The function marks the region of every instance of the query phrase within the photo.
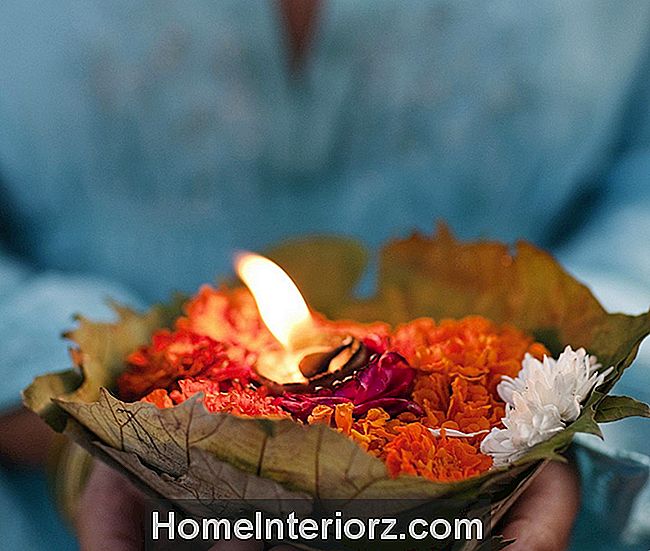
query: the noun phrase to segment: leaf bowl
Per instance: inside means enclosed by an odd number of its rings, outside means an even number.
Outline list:
[[[333,319],[352,319],[363,322],[380,320],[394,325],[424,316],[436,319],[481,315],[498,323],[507,322],[536,337],[555,355],[567,344],[596,355],[602,365],[615,367],[601,387],[591,395],[578,419],[557,435],[533,448],[511,467],[494,469],[464,481],[443,483],[405,474],[391,479],[383,462],[361,449],[353,441],[324,425],[303,425],[288,419],[243,418],[225,413],[208,413],[197,398],[164,410],[144,402],[126,403],[113,395],[117,377],[124,371],[126,354],[148,342],[154,330],[171,326],[182,311],[183,297],[141,313],[116,304],[117,322],[99,324],[79,316],[77,328],[65,335],[74,343],[72,369],[38,377],[24,392],[24,402],[59,432],[63,432],[90,452],[129,474],[144,489],[195,515],[209,515],[222,510],[228,499],[247,504],[253,509],[262,505],[278,515],[299,501],[306,512],[329,503],[331,507],[363,500],[383,500],[387,509],[404,507],[402,502],[428,504],[436,514],[449,516],[469,511],[493,526],[547,460],[560,460],[576,432],[600,434],[598,423],[635,415],[648,415],[647,407],[631,399],[607,394],[634,358],[641,342],[650,331],[650,313],[634,316],[608,313],[585,286],[574,279],[546,252],[520,241],[514,250],[504,244],[488,241],[461,243],[443,226],[431,237],[418,234],[388,243],[381,252],[376,295],[360,299],[353,292],[366,267],[367,253],[358,243],[335,236],[303,239],[278,246],[267,254],[291,275],[313,308]],[[463,549],[479,549],[482,542],[466,542]]]

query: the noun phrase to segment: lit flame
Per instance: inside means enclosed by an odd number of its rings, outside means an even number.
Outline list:
[[[235,268],[238,275],[252,293],[263,321],[275,338],[288,350],[293,349],[298,334],[313,327],[312,318],[308,307],[300,292],[290,277],[277,264],[262,256],[251,253],[240,253],[235,260]]]

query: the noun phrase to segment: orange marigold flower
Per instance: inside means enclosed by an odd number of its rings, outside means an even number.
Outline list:
[[[151,392],[142,398],[141,401],[151,403],[155,405],[161,409],[172,407],[174,406],[174,404],[168,393],[165,389],[156,389]]]
[[[185,330],[172,332],[164,328],[153,335],[151,344],[140,348],[127,357],[127,368],[117,381],[120,398],[128,400],[135,400],[157,388],[171,389],[175,382],[181,379],[199,376],[216,380],[224,380],[250,377],[250,368],[231,360],[224,345],[208,337]]]
[[[349,435],[352,429],[353,417],[354,404],[350,402],[350,403],[337,404],[334,409],[334,421],[337,428],[344,434]]]
[[[273,398],[268,395],[267,391],[264,387],[254,388],[234,383],[227,392],[220,392],[217,382],[206,380],[181,380],[179,384],[179,390],[172,391],[169,395],[176,405],[200,392],[204,394],[202,400],[205,407],[210,413],[226,412],[241,416],[285,417],[289,415],[281,408],[273,403]]]
[[[395,477],[403,473],[420,476],[437,481],[449,481],[460,480],[480,474],[489,469],[492,464],[492,458],[482,454],[471,444],[463,439],[457,438],[448,438],[443,435],[435,438],[428,429],[419,423],[411,423],[397,429],[398,435],[384,446],[385,461],[390,474]]]
[[[446,420],[450,401],[450,378],[447,373],[439,371],[434,371],[430,373],[421,373],[416,378],[414,390],[412,394],[415,402],[421,405],[426,415],[429,425],[433,427],[437,427]]]
[[[403,424],[401,420],[397,419],[391,419],[388,413],[379,408],[375,408],[368,411],[366,417],[358,420],[354,425],[349,435],[363,448],[370,453],[383,459],[385,447],[388,442],[395,438],[397,433],[395,428]]]
[[[498,325],[485,318],[478,316],[470,316],[459,320],[444,319],[438,324],[430,318],[421,318],[399,326],[394,333],[392,344],[409,362],[412,366],[423,371],[442,369],[470,377],[490,373],[498,366],[504,375],[509,368],[518,371],[521,360],[527,351],[538,357],[549,352],[539,343],[534,343],[533,339],[515,328],[506,324]]]
[[[503,416],[504,412],[502,403],[489,392],[485,385],[485,377],[475,380],[470,380],[458,375],[451,384],[451,396],[446,417],[449,423],[454,421],[454,425],[441,425],[465,432],[476,432],[489,429],[498,424]]]
[[[521,361],[527,352],[539,358],[548,353],[545,347],[512,326],[496,324],[480,316],[472,316],[459,320],[443,320],[438,324],[432,319],[422,318],[397,327],[391,343],[420,373],[416,379],[413,397],[426,413],[424,421],[428,426],[453,428],[465,432],[475,432],[488,429],[499,424],[504,414],[504,405],[495,390],[503,375],[516,376],[521,367]]]
[[[421,423],[403,418],[392,418],[383,410],[379,408],[370,409],[365,417],[354,420],[349,404],[339,404],[334,408],[327,406],[319,406],[309,419],[310,424],[321,422],[333,422],[334,428],[347,435],[365,450],[386,462],[390,475],[395,477],[402,473],[424,476],[433,480],[445,481],[458,480],[479,474],[489,469],[492,463],[491,457],[479,453],[479,438],[465,439],[436,437]]]
[[[209,337],[215,340],[246,351],[257,352],[261,350],[277,349],[279,345],[264,324],[261,318],[253,297],[247,289],[243,288],[229,289],[225,287],[217,289],[205,284],[195,296],[184,305],[184,316],[179,318],[175,324],[178,329],[186,330]]]
[[[308,418],[308,424],[323,424],[330,425],[332,417],[333,412],[333,408],[330,406],[321,404],[316,406],[312,411]]]

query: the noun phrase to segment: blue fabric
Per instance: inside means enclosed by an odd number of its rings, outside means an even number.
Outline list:
[[[24,471],[14,471],[6,472],[0,471],[0,534],[2,534],[2,548],[14,551],[49,550],[73,550],[77,547],[74,537],[67,528],[63,526],[53,501],[50,499],[46,477],[42,472]]]
[[[65,347],[56,337],[75,310],[95,315],[105,295],[146,303],[167,297],[171,289],[195,290],[199,284],[229,270],[233,249],[257,249],[293,234],[336,231],[361,238],[371,247],[416,228],[429,231],[435,219],[445,218],[462,237],[524,238],[549,247],[612,308],[638,312],[650,306],[650,134],[648,78],[650,4],[642,0],[593,2],[558,0],[536,3],[499,0],[480,5],[468,2],[324,1],[317,32],[302,71],[292,76],[276,3],[235,0],[114,0],[3,0],[0,6],[0,211],[14,256],[0,255],[0,377],[0,402],[4,407],[18,401],[18,389],[35,374],[66,366]],[[636,364],[632,395],[646,390],[650,366],[647,355]],[[12,529],[26,538],[41,524],[36,509]],[[640,449],[640,425],[624,425],[622,443]]]

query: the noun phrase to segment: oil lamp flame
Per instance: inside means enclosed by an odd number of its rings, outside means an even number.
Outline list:
[[[268,329],[286,350],[292,350],[295,346],[295,338],[302,331],[309,330],[313,325],[311,314],[307,305],[296,285],[283,269],[269,259],[253,253],[239,253],[235,259],[235,268],[238,275],[251,292],[255,300],[261,317]]]
[[[295,392],[309,390],[311,384],[322,384],[333,377],[348,375],[366,363],[368,358],[366,347],[359,341],[349,336],[328,332],[317,326],[304,299],[293,281],[280,267],[270,260],[257,254],[246,252],[235,256],[235,269],[240,278],[251,291],[264,324],[282,346],[284,350],[269,350],[259,356],[256,366],[257,374],[264,379],[273,392],[280,392],[290,384]]]

